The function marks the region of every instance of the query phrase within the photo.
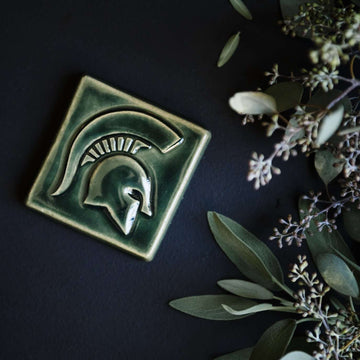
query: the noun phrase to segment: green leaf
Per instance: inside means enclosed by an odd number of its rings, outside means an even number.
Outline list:
[[[315,220],[311,220],[309,229],[306,232],[306,240],[313,258],[315,262],[318,255],[322,253],[331,253],[336,254],[336,250],[343,254],[348,258],[354,261],[355,260],[349,248],[338,231],[334,230],[330,233],[327,230],[319,231],[314,221]],[[299,211],[301,219],[305,218],[309,212],[309,201],[304,199],[300,198],[299,203]],[[316,221],[325,221],[325,215],[323,214],[315,218]],[[314,210],[316,213],[320,211],[315,208]]]
[[[236,50],[238,47],[240,39],[240,32],[236,32],[238,33],[232,35],[227,41],[223,49],[222,50],[218,60],[217,65],[219,67],[221,67],[227,63],[233,55]]]
[[[264,287],[258,284],[243,280],[233,279],[225,280],[218,281],[218,285],[225,290],[233,294],[246,298],[265,300],[272,299],[274,298],[274,294],[270,291]]]
[[[344,113],[344,106],[341,104],[337,106],[326,115],[323,118],[320,123],[318,133],[316,140],[316,145],[320,146],[326,142],[332,136],[333,136],[341,124],[343,119]]]
[[[289,353],[280,359],[281,360],[314,360],[314,358],[308,354],[304,352],[300,351],[295,351],[290,353]]]
[[[210,227],[215,239],[221,248],[229,258],[238,268],[243,274],[253,281],[269,289],[278,290],[278,286],[274,284],[274,278],[283,285],[283,273],[280,265],[277,259],[266,245],[240,225],[234,221],[222,215],[212,212],[208,212],[208,219]]]
[[[320,177],[326,185],[338,176],[341,172],[343,168],[343,163],[333,155],[330,151],[326,150],[322,150],[316,152],[314,161],[315,167]]]
[[[352,205],[349,211],[344,211],[343,214],[344,226],[350,237],[354,240],[360,242],[360,210],[354,205]]]
[[[341,136],[356,132],[359,132],[360,130],[360,126],[355,126],[357,127],[350,128],[346,128],[338,132],[338,135]]]
[[[335,290],[340,293],[348,296],[357,297],[359,296],[359,288],[356,279],[354,275],[347,265],[341,258],[333,254],[326,253],[318,255],[317,260],[317,266],[322,276],[328,285]]]
[[[358,270],[356,271],[360,272],[360,266],[358,265],[353,261],[348,258],[340,252],[338,250],[334,249],[334,250],[338,255],[340,257],[355,270]]]
[[[239,319],[242,317],[235,316],[227,312],[222,306],[222,304],[226,304],[240,310],[248,308],[256,305],[256,302],[247,299],[243,299],[236,296],[220,294],[222,295],[210,295],[194,296],[177,299],[170,302],[169,305],[175,309],[195,317],[211,320],[234,320]]]
[[[235,111],[240,114],[246,114],[257,115],[264,114],[271,115],[277,113],[276,101],[273,97],[264,93],[260,92],[237,92],[234,96],[230,98],[229,103],[230,107]]]
[[[215,360],[249,360],[252,352],[253,350],[253,348],[246,348],[244,349],[238,350],[234,352],[227,354],[221,356],[214,359]]]
[[[298,14],[300,10],[300,6],[310,1],[306,0],[280,0],[280,5],[283,18],[289,18],[293,17]]]
[[[278,112],[282,112],[293,108],[301,102],[302,95],[304,90],[302,85],[296,82],[280,82],[282,83],[275,84],[266,89],[265,93],[275,98]]]
[[[360,0],[351,0],[354,4],[360,7]]]
[[[277,306],[273,306],[272,304],[268,303],[262,303],[264,304],[259,304],[243,310],[235,310],[231,308],[232,307],[226,305],[222,305],[224,309],[228,312],[233,315],[240,316],[251,314],[254,314],[259,312],[270,311],[284,312],[297,313],[296,309],[292,306],[293,307]]]
[[[277,322],[268,328],[263,334],[257,343],[251,355],[250,360],[264,360],[264,354],[266,354],[266,360],[278,360],[285,352],[289,344],[293,337],[296,327],[296,321],[292,319],[285,319]]]
[[[242,0],[230,0],[231,5],[235,8],[234,9],[244,17],[249,20],[252,20],[253,18],[250,12]]]
[[[325,92],[321,90],[316,91],[309,101],[308,104],[313,106],[308,106],[308,110],[315,110],[314,106],[319,107],[323,109],[326,109],[329,104],[340,95],[342,94],[342,91],[338,89],[334,89],[327,92]],[[343,105],[346,112],[350,113],[352,110],[352,105],[350,99],[347,97],[345,97],[338,103]]]

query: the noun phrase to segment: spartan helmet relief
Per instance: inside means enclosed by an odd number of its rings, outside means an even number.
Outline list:
[[[123,234],[128,235],[133,231],[138,218],[139,212],[148,217],[153,216],[155,181],[150,177],[148,172],[136,156],[137,152],[151,149],[153,145],[164,154],[180,144],[182,139],[169,127],[152,116],[134,111],[119,111],[97,117],[82,128],[73,142],[68,156],[64,174],[59,186],[51,195],[60,196],[68,190],[75,179],[78,169],[84,167],[90,167],[87,192],[83,203],[96,209],[102,208],[110,216],[117,228],[121,230]]]

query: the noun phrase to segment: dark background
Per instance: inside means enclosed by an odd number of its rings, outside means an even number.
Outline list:
[[[270,153],[273,140],[266,139],[261,126],[241,127],[239,118],[228,106],[228,98],[238,90],[254,90],[263,84],[263,73],[277,61],[285,72],[306,64],[306,41],[282,36],[278,23],[280,12],[277,0],[246,1],[254,16],[254,22],[247,21],[234,11],[227,0],[82,1],[22,1],[3,3],[0,15],[1,128],[0,135],[1,194],[0,289],[0,359],[206,359],[244,347],[251,346],[276,316],[267,314],[232,322],[214,322],[192,318],[170,308],[167,304],[171,299],[198,294],[222,293],[215,284],[218,279],[239,277],[238,272],[217,246],[209,231],[206,220],[206,210],[215,210],[233,218],[266,241],[279,217],[295,211],[296,197],[311,188],[321,188],[309,162],[301,156],[281,166],[284,174],[275,178],[270,185],[256,192],[246,180],[248,158],[253,150]],[[153,262],[145,263],[24,207],[24,199],[48,151],[82,74],[87,74],[147,100],[210,130],[213,138],[187,191],[185,197]],[[234,58],[222,69],[216,69],[217,57],[227,38],[238,29],[242,32],[240,46]],[[267,242],[278,254],[284,267],[295,258],[295,249],[277,250],[276,244]]]

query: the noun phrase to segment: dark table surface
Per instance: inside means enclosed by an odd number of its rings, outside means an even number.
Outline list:
[[[167,304],[171,299],[198,294],[222,293],[215,281],[240,275],[217,246],[209,231],[206,220],[206,210],[215,210],[233,218],[266,241],[279,217],[295,211],[297,195],[320,185],[308,161],[302,156],[282,165],[283,175],[275,178],[270,185],[256,192],[246,180],[247,164],[252,151],[271,152],[272,140],[266,139],[261,126],[241,127],[239,118],[228,106],[228,98],[238,90],[254,90],[263,83],[263,73],[277,61],[286,72],[306,63],[304,41],[291,39],[281,34],[279,26],[280,10],[276,0],[247,1],[255,21],[247,21],[235,12],[226,0],[138,1],[22,1],[4,3],[0,12],[1,131],[0,182],[1,199],[0,284],[0,359],[207,359],[239,348],[251,346],[274,319],[274,315],[263,315],[232,322],[214,322],[192,318],[170,308]],[[155,259],[150,263],[145,263],[25,207],[24,199],[48,151],[82,74],[87,74],[147,100],[209,129],[213,137]],[[240,47],[233,59],[222,69],[216,69],[217,56],[227,38],[238,29],[242,31]],[[270,246],[277,252],[284,267],[294,259],[294,249],[280,251],[269,241]]]

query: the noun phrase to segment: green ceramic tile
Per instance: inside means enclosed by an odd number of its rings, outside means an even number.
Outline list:
[[[152,259],[171,221],[193,173],[211,137],[209,132],[189,122],[85,75],[81,80],[69,110],[52,147],[27,199],[28,206],[128,252],[148,260]]]

